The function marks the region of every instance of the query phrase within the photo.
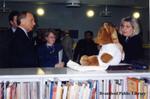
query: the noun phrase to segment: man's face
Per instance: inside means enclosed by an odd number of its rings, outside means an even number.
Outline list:
[[[85,35],[85,39],[90,40],[94,37],[89,33],[86,33]]]
[[[17,16],[15,16],[14,15],[13,20],[10,21],[11,27],[16,28],[17,28],[18,24],[17,26]]]
[[[31,13],[27,13],[26,17],[25,18],[21,20],[21,26],[27,30],[27,32],[28,32],[32,31],[35,25],[35,21],[33,15]]]

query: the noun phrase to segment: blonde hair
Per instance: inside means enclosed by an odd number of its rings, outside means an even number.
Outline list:
[[[132,37],[139,34],[140,32],[140,28],[138,22],[135,18],[129,17],[124,17],[126,18],[122,18],[121,21],[119,29],[119,33],[122,35],[121,27],[123,23],[123,22],[127,21],[125,22],[130,22],[130,23],[134,30],[132,36]]]

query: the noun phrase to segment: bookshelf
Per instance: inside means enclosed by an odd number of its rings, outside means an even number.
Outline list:
[[[7,83],[14,84],[14,86],[17,82],[17,87],[18,85],[21,89],[17,89],[18,90],[22,90],[24,91],[20,91],[20,99],[48,99],[43,97],[45,97],[45,84],[46,82],[50,82],[57,81],[57,83],[63,81],[61,82],[68,81],[72,81],[76,82],[80,81],[86,81],[91,80],[89,81],[94,81],[98,82],[97,85],[96,91],[97,93],[95,97],[98,97],[94,99],[109,99],[107,98],[114,99],[127,99],[128,96],[128,99],[141,99],[136,96],[137,95],[131,96],[127,93],[128,87],[127,82],[127,78],[137,78],[135,79],[148,78],[150,81],[150,72],[149,70],[141,71],[128,71],[130,70],[122,71],[89,71],[83,72],[75,71],[71,69],[67,68],[58,69],[50,68],[14,68],[10,69],[0,69],[0,86],[2,87],[3,85],[3,92],[2,92],[4,99],[10,95],[6,94],[5,94],[8,90],[10,93],[9,88]],[[109,95],[110,90],[116,91],[113,94]],[[31,98],[28,98],[24,95],[21,94],[26,94]],[[149,99],[149,97],[147,98],[140,98],[143,99]],[[36,94],[36,97],[31,97],[32,95],[35,96]],[[148,88],[148,92],[150,93],[150,91]],[[29,87],[32,87],[30,90]],[[121,93],[116,93],[116,92],[120,92]],[[24,90],[28,90],[27,92]],[[2,88],[0,88],[1,91]],[[21,88],[26,88],[24,89]]]

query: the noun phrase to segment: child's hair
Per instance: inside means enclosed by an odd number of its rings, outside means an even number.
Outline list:
[[[44,39],[46,36],[47,38],[50,33],[51,33],[55,35],[56,37],[56,33],[54,29],[48,29],[44,34]]]

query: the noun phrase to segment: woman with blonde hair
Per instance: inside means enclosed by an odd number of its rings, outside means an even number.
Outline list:
[[[119,40],[120,42],[123,46],[123,48],[125,52],[125,62],[130,63],[133,61],[137,61],[137,59],[140,59],[142,54],[142,41],[140,33],[140,28],[137,20],[131,17],[126,17],[122,19],[120,24],[119,31]]]

